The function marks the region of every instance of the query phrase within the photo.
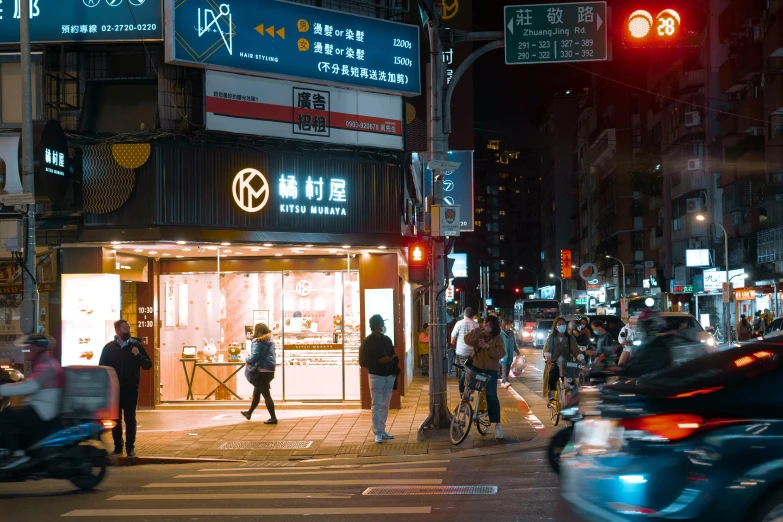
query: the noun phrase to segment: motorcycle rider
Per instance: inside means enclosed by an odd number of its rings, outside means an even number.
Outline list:
[[[606,324],[601,319],[596,319],[592,321],[591,326],[596,337],[596,357],[603,357],[610,361],[616,361],[615,342],[611,334],[606,329]]]
[[[641,342],[633,347],[625,365],[613,368],[613,372],[630,377],[638,377],[666,368],[672,364],[671,347],[683,339],[677,334],[677,330],[672,331],[666,320],[656,312],[649,312],[640,317],[637,329],[638,338]]]
[[[32,374],[23,381],[0,386],[0,396],[8,397],[19,396],[27,396],[23,406],[7,408],[0,413],[0,435],[2,443],[0,455],[13,457],[12,461],[0,469],[10,469],[28,462],[30,458],[19,445],[23,437],[28,441],[35,443],[38,430],[44,423],[52,420],[59,416],[62,392],[64,385],[64,371],[56,359],[48,352],[49,344],[48,338],[41,334],[20,337],[15,343],[27,351],[32,360]]]

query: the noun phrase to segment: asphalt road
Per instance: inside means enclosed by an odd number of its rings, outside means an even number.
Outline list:
[[[112,468],[108,477],[97,490],[87,493],[77,492],[65,481],[0,484],[0,498],[4,520],[53,520],[63,517],[80,520],[123,521],[204,520],[247,520],[265,516],[277,521],[295,520],[307,515],[330,521],[359,520],[376,517],[405,521],[542,521],[575,522],[581,521],[559,497],[558,477],[550,471],[543,452],[535,451],[492,457],[458,458],[378,465],[332,463],[316,468],[305,469],[286,465],[277,467],[237,467],[231,464],[146,466]],[[421,486],[497,486],[495,494],[413,495],[413,489]],[[406,492],[388,491],[381,495],[364,495],[366,488],[403,486]]]

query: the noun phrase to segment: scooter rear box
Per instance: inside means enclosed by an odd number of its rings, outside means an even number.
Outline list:
[[[79,419],[112,420],[119,418],[119,385],[115,370],[111,367],[101,366],[69,366],[64,368],[65,374],[65,386],[63,392],[61,417],[65,419]]]

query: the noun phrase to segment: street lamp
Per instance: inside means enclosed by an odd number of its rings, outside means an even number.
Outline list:
[[[625,297],[626,293],[626,289],[625,285],[626,283],[625,270],[625,266],[620,259],[608,255],[604,256],[608,259],[612,259],[618,261],[622,269],[622,293],[621,298]]]
[[[726,284],[729,285],[729,267],[728,244],[728,235],[726,230],[723,225],[714,220],[710,220],[712,224],[717,225],[723,231],[724,241],[725,276]],[[728,311],[728,307],[724,305],[724,315],[727,339],[731,342],[731,326],[727,311]],[[696,221],[704,222],[708,220],[704,214],[698,213],[695,217]]]
[[[559,280],[560,282],[560,298],[558,301],[562,300],[562,297],[564,293],[564,287],[562,278],[561,278],[553,273],[550,273],[549,276],[551,278],[555,278]]]
[[[519,269],[522,270],[527,271],[531,273],[535,276],[536,280],[536,293],[535,291],[536,298],[538,298],[539,290],[539,282],[537,273],[530,269],[527,269],[522,266],[519,266]]]

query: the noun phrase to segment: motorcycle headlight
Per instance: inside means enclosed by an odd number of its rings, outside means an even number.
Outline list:
[[[710,338],[706,340],[707,347],[708,346],[712,347],[716,344],[714,339]]]

